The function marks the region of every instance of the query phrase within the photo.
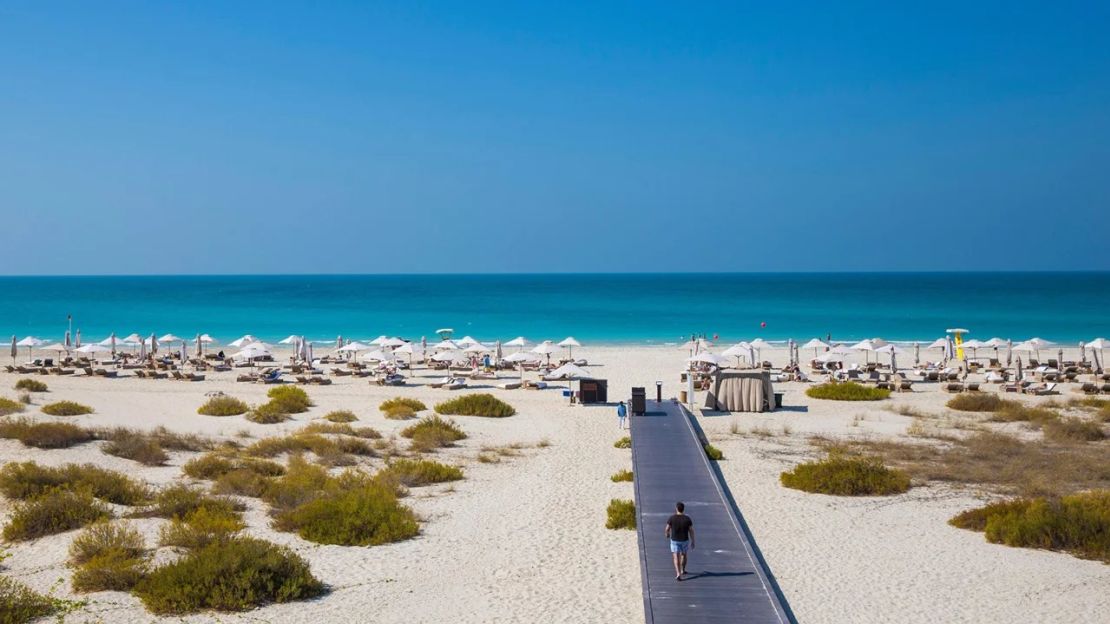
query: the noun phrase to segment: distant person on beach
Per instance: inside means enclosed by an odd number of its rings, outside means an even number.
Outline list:
[[[627,408],[624,402],[625,401],[621,401],[617,407],[618,424],[620,429],[625,429],[625,426],[627,414]]]
[[[677,581],[681,581],[686,569],[688,554],[688,550],[695,547],[695,536],[692,519],[684,513],[684,502],[677,502],[675,506],[676,513],[669,517],[665,527],[665,535],[670,541],[670,546]]]

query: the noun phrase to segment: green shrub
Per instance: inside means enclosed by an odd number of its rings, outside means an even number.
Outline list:
[[[260,424],[276,424],[291,419],[288,412],[283,411],[281,406],[273,402],[268,402],[255,407],[246,414],[245,418],[250,421]]]
[[[200,490],[181,484],[168,487],[158,492],[152,504],[146,509],[133,515],[137,517],[183,518],[199,509],[204,509],[213,514],[233,515],[245,509],[245,506],[231,499],[220,497],[211,496]]]
[[[806,395],[812,398],[847,401],[874,401],[886,399],[890,394],[890,390],[867,386],[853,382],[830,382],[811,387],[806,390]]]
[[[307,411],[313,404],[305,390],[295,386],[275,386],[268,391],[267,395],[270,399],[270,404],[283,413],[290,414],[302,413]]]
[[[718,461],[724,459],[723,452],[711,444],[706,443],[704,447],[704,451],[710,460]]]
[[[1086,442],[1097,441],[1105,439],[1106,435],[1099,424],[1095,422],[1076,417],[1068,417],[1054,420],[1049,420],[1043,423],[1044,436],[1048,440],[1056,442]]]
[[[169,524],[162,527],[160,531],[159,544],[163,546],[191,549],[202,548],[213,543],[225,543],[246,527],[237,514],[211,508],[201,507],[190,512],[182,518],[173,518]]]
[[[225,454],[217,452],[212,452],[191,459],[184,464],[183,469],[184,474],[192,478],[208,480],[213,480],[235,469],[237,465],[234,459]]]
[[[91,414],[94,410],[90,407],[71,401],[59,401],[41,406],[41,411],[46,414],[54,416],[73,416]]]
[[[279,510],[291,509],[320,495],[334,482],[323,467],[310,463],[298,455],[293,455],[290,459],[288,468],[283,476],[272,481],[263,493],[262,499]]]
[[[63,489],[55,489],[24,502],[17,504],[3,530],[3,538],[13,541],[23,541],[73,530],[110,517],[108,508],[86,491],[75,491]]]
[[[22,390],[30,392],[48,392],[48,387],[46,383],[40,380],[31,378],[22,378],[17,381],[13,387],[17,390]]]
[[[878,458],[848,457],[838,453],[831,453],[827,458],[817,461],[800,464],[792,470],[781,474],[780,479],[785,487],[815,493],[845,496],[889,495],[907,491],[910,486],[910,477],[901,471],[886,468]]]
[[[104,453],[132,460],[148,466],[160,466],[165,464],[169,457],[156,440],[142,435],[121,435],[103,445],[101,449]]]
[[[216,478],[213,488],[213,493],[256,497],[261,497],[269,486],[271,479],[252,470],[244,468],[238,468],[222,474]]]
[[[111,551],[119,551],[128,558],[141,558],[146,552],[146,545],[141,533],[126,522],[98,522],[89,526],[73,540],[69,549],[70,563],[75,566],[84,564]]]
[[[83,592],[111,590],[116,591],[128,591],[140,580],[146,569],[145,555],[146,551],[144,540],[139,532],[127,525],[99,522],[90,526],[73,541],[70,550],[70,563],[77,567],[72,580],[74,591]]]
[[[973,393],[959,394],[951,398],[946,404],[949,408],[963,411],[980,412],[996,412],[1008,403],[1014,402],[1004,400],[996,394],[981,392],[979,393]]]
[[[6,416],[24,411],[24,403],[3,397],[0,397],[0,416]]]
[[[406,405],[397,405],[383,411],[385,418],[393,420],[408,420],[416,417],[416,412],[410,407]]]
[[[300,430],[297,434],[337,434],[369,439],[376,439],[381,438],[381,434],[376,430],[370,427],[363,427],[355,428],[348,424],[344,423],[332,423],[314,422],[307,425]]]
[[[59,422],[36,422],[28,418],[23,417],[15,419],[5,419],[0,422],[0,438],[17,439],[26,446],[41,448],[67,448],[77,444],[88,442],[95,438],[93,432],[71,423]]]
[[[391,463],[380,473],[383,478],[393,481],[407,487],[414,487],[444,482],[460,480],[464,477],[460,468],[429,460],[400,459]]]
[[[633,472],[630,470],[622,469],[613,474],[610,478],[612,482],[633,482]]]
[[[1044,407],[1026,406],[1019,402],[1015,401],[1004,400],[996,411],[991,415],[990,420],[998,422],[1028,422],[1036,426],[1040,426],[1047,422],[1059,419],[1059,413],[1049,408]]]
[[[620,449],[626,449],[631,448],[632,444],[631,438],[628,436],[619,439],[615,442],[613,446]]]
[[[347,423],[356,421],[357,417],[351,410],[335,410],[325,415],[324,418],[330,422],[337,423]]]
[[[27,500],[57,489],[83,490],[95,497],[114,504],[133,505],[144,503],[150,496],[149,487],[118,472],[101,468],[92,464],[69,464],[59,467],[44,467],[33,462],[10,463],[0,468],[0,491],[9,498]]]
[[[162,426],[147,431],[123,427],[117,427],[109,429],[101,429],[94,432],[98,438],[112,442],[121,442],[127,444],[137,444],[141,441],[156,444],[163,450],[192,451],[201,451],[215,447],[213,440],[194,434],[184,434],[171,431]]]
[[[194,551],[174,562],[155,569],[135,587],[135,593],[149,610],[157,614],[186,614],[208,609],[219,611],[244,611],[272,602],[281,603],[312,598],[324,592],[324,585],[312,575],[307,562],[287,548],[253,538],[239,537],[220,543],[214,543]]]
[[[440,414],[449,415],[475,416],[500,418],[513,416],[516,412],[512,406],[490,394],[484,393],[479,393],[460,396],[440,403],[435,406],[435,411]]]
[[[218,395],[211,398],[198,408],[197,413],[202,415],[217,416],[233,416],[243,414],[249,411],[249,406],[241,400],[227,395]]]
[[[7,577],[0,576],[0,622],[7,624],[24,624],[56,613],[59,609],[59,601],[37,593],[18,581]]]
[[[636,526],[636,515],[634,502],[630,500],[612,499],[609,504],[607,510],[607,515],[606,528],[611,529],[626,529],[635,530]]]
[[[280,526],[294,530],[303,538],[316,543],[355,546],[379,545],[408,539],[420,533],[414,512],[398,502],[393,488],[387,484],[371,480],[364,479],[359,483],[350,487],[338,487],[322,496],[308,501],[283,514],[279,521]]]
[[[413,411],[418,412],[426,410],[427,406],[421,401],[417,399],[401,397],[395,397],[395,398],[387,400],[380,404],[379,409],[383,412],[387,412],[396,407],[401,406],[407,407]]]
[[[953,526],[984,532],[988,541],[1017,547],[1038,548],[1068,552],[1076,556],[1110,563],[1110,490],[1096,490],[1063,497],[1057,500],[1041,498],[1023,499],[995,503],[959,514],[949,521]]]
[[[438,448],[453,446],[454,442],[465,439],[466,435],[458,425],[449,419],[443,419],[436,415],[431,415],[407,427],[400,432],[401,436],[412,440],[412,447],[416,450],[432,450]]]

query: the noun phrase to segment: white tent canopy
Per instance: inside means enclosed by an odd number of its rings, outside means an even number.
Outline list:
[[[549,340],[547,340],[533,348],[531,351],[538,354],[549,355],[555,352],[558,348]]]
[[[503,358],[504,361],[516,363],[517,362],[535,362],[540,359],[537,355],[525,352],[516,352],[518,353],[513,353]]]
[[[111,352],[110,348],[94,343],[90,343],[76,349],[76,352],[84,354],[103,353]]]
[[[392,352],[391,352],[386,349],[377,349],[361,355],[359,359],[366,361],[381,361],[386,362],[393,361],[396,359]]]
[[[39,347],[45,344],[45,341],[37,338],[33,336],[28,336],[18,341],[16,344],[21,347]]]
[[[456,350],[460,348],[458,344],[451,340],[446,339],[433,346],[433,350]]]

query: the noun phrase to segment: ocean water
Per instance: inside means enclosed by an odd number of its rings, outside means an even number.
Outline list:
[[[120,335],[170,332],[189,338],[203,331],[224,342],[248,332],[268,341],[298,333],[314,340],[334,340],[336,335],[365,340],[383,334],[418,339],[446,326],[481,340],[509,339],[522,334],[532,341],[573,335],[584,343],[663,343],[679,341],[693,333],[721,336],[722,341],[824,337],[845,340],[879,336],[891,340],[931,340],[953,326],[968,328],[975,339],[996,336],[1020,340],[1035,336],[1068,344],[1110,334],[1110,273],[651,274],[226,276],[106,277],[0,277],[0,332],[4,337],[33,335],[47,339],[62,339],[69,314],[86,341],[101,339],[113,331]]]

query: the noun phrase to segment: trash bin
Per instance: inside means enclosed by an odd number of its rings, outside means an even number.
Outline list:
[[[686,390],[680,390],[679,395],[679,402],[683,404],[687,403],[688,394]]]
[[[644,415],[646,412],[646,390],[642,387],[633,387],[631,394],[631,413],[635,415]]]

